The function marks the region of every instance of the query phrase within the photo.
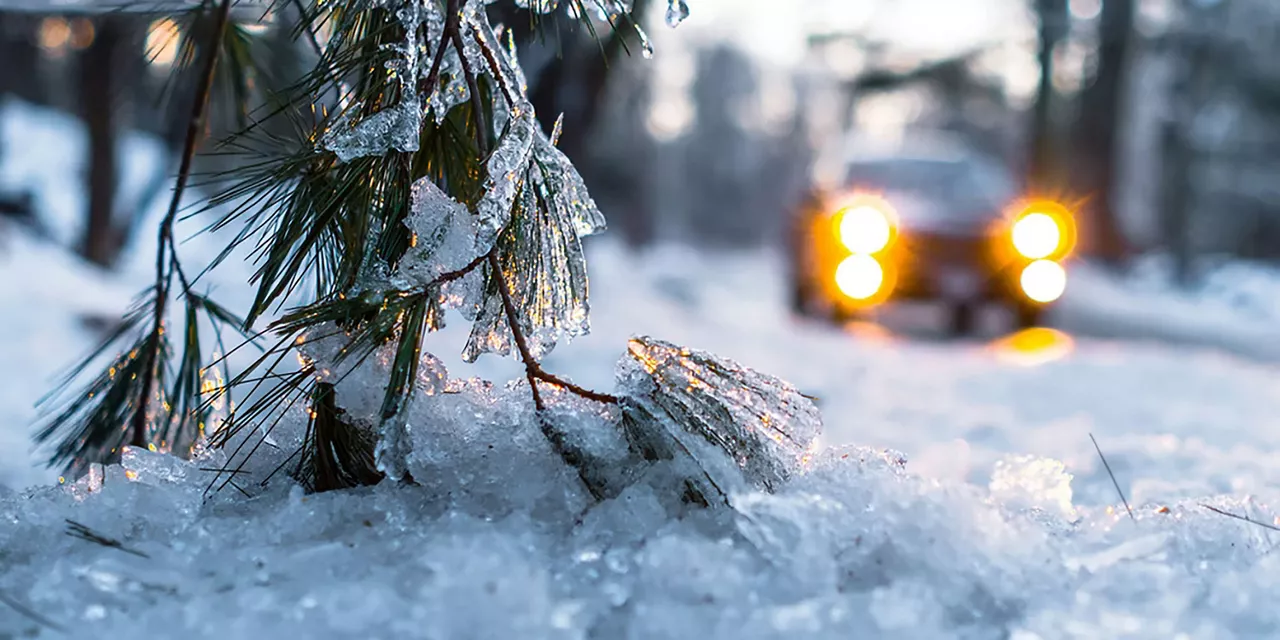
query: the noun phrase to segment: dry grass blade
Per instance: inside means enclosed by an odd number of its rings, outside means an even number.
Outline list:
[[[67,529],[65,533],[70,536],[107,547],[116,549],[146,559],[151,559],[148,555],[142,552],[124,546],[122,542],[102,535],[95,532],[88,527],[80,523],[67,519]]]
[[[1089,436],[1102,462],[1112,481],[1114,486],[1122,501],[1130,518],[1136,522],[1136,518],[1108,462],[1102,452],[1095,437],[1090,432]]]
[[[67,629],[38,613],[15,599],[0,591],[0,602],[2,602],[22,615],[32,620],[38,624],[62,633],[66,633]]]
[[[1275,531],[1280,531],[1280,527],[1267,523],[1251,519],[1247,516],[1233,513],[1205,504],[1201,503],[1202,507],[1221,515],[1239,520]]]

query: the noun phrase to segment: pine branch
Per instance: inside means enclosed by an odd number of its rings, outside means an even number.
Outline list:
[[[179,269],[173,230],[182,197],[191,172],[191,167],[205,119],[205,113],[212,86],[220,49],[219,43],[227,24],[232,0],[222,0],[216,19],[206,61],[192,107],[176,184],[169,208],[159,228],[154,287],[155,302],[152,321],[152,334],[158,337],[163,334],[164,318],[174,271]],[[157,350],[150,350],[146,356],[146,363],[143,369],[140,395],[141,401],[135,409],[131,422],[130,445],[147,447],[147,411],[155,380]],[[185,290],[190,285],[182,275],[181,279]]]

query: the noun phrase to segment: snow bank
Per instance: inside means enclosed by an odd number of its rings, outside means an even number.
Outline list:
[[[1207,266],[1193,287],[1183,290],[1174,283],[1172,261],[1168,256],[1156,254],[1137,259],[1128,274],[1118,277],[1086,263],[1076,265],[1072,272],[1072,281],[1061,303],[1053,312],[1055,323],[1065,329],[1085,335],[1166,341],[1213,347],[1271,361],[1280,361],[1280,270],[1265,265],[1233,260],[1222,260]]]
[[[433,418],[414,434],[413,473],[420,487],[393,484],[306,496],[282,474],[263,487],[260,480],[297,443],[306,420],[300,411],[273,434],[281,449],[270,448],[233,480],[239,486],[206,493],[224,452],[191,462],[131,449],[123,462],[68,485],[0,494],[0,593],[74,635],[196,638],[341,637],[486,638],[763,638],[806,637],[1141,638],[1259,636],[1280,631],[1280,613],[1267,604],[1280,579],[1267,530],[1217,515],[1191,503],[1140,509],[1131,523],[1121,511],[1073,507],[1069,475],[1054,462],[1022,457],[1002,465],[987,490],[912,476],[901,454],[856,447],[824,449],[773,493],[748,491],[731,495],[732,506],[694,507],[664,489],[662,471],[599,503],[592,503],[573,472],[552,453],[535,422],[522,384],[499,389],[473,381],[455,381],[423,406]],[[552,412],[603,434],[615,428],[614,416],[556,394]],[[0,608],[0,635],[55,634],[12,608]],[[1219,506],[1270,521],[1272,514],[1259,505],[1218,502]],[[111,541],[109,547],[68,534],[68,519]],[[601,453],[619,448],[597,441]]]

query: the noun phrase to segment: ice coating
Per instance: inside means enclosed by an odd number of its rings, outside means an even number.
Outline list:
[[[495,241],[497,236],[510,220],[517,195],[527,172],[535,137],[538,133],[538,124],[533,112],[529,109],[510,120],[507,128],[486,163],[487,176],[485,193],[477,207],[479,230],[479,243],[486,251]]]
[[[477,227],[474,215],[463,205],[444,192],[427,176],[416,181],[411,187],[411,208],[404,224],[414,233],[414,242],[400,262],[399,276],[416,285],[421,286],[438,281],[443,274],[461,270],[483,253],[477,246]]]
[[[422,112],[417,89],[417,79],[421,72],[422,45],[419,41],[419,26],[425,22],[432,24],[443,24],[443,17],[435,2],[404,1],[394,3],[396,15],[406,34],[404,42],[394,47],[398,55],[393,59],[386,62],[387,71],[397,78],[400,89],[400,101],[353,123],[346,114],[324,136],[321,141],[324,148],[335,153],[343,163],[360,157],[381,155],[392,149],[402,152],[416,152],[419,147],[422,123]]]
[[[619,363],[619,386],[624,392],[624,410],[637,424],[652,423],[663,427],[651,429],[644,437],[657,439],[654,448],[684,450],[705,470],[712,495],[754,490],[773,491],[801,470],[816,446],[823,425],[816,405],[790,384],[716,356],[647,337],[637,337],[629,341],[628,352]]]
[[[578,172],[539,127],[530,110],[516,117],[488,163],[493,187],[480,203],[482,247],[487,245],[488,230],[504,218],[501,237],[497,235],[499,263],[516,308],[522,310],[519,321],[532,355],[537,359],[550,352],[561,339],[577,337],[590,331],[587,274],[580,238],[604,230],[605,222]],[[469,362],[488,352],[511,354],[513,340],[496,283],[491,278],[463,356]]]
[[[568,157],[554,145],[563,126],[562,120],[558,119],[552,137],[539,136],[535,142],[533,169],[543,191],[548,205],[554,210],[552,215],[559,221],[569,221],[580,238],[600,233],[606,229],[605,218],[590,195],[581,176]]]

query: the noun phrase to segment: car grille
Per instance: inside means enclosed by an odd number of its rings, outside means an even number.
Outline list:
[[[941,267],[952,266],[982,266],[987,260],[988,247],[986,239],[981,237],[962,237],[921,234],[903,237],[904,248],[908,253],[910,262]]]

